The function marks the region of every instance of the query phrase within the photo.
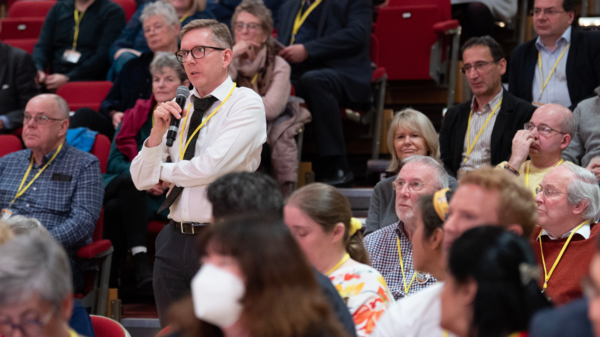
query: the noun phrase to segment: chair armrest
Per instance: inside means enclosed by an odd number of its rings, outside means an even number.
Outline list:
[[[444,34],[448,32],[448,30],[458,29],[459,25],[459,21],[457,20],[446,20],[448,21],[444,21],[436,23],[433,27],[434,32],[440,34]]]
[[[89,259],[93,258],[97,255],[105,252],[111,249],[112,243],[108,240],[100,240],[95,242],[94,242],[83,247],[78,250],[77,256],[82,259]]]

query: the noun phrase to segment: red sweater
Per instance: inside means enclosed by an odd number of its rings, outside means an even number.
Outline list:
[[[590,236],[586,241],[581,235],[575,234],[564,253],[559,263],[553,273],[549,281],[545,294],[550,297],[553,303],[557,305],[564,304],[582,296],[580,281],[582,277],[588,274],[590,263],[596,251],[596,247],[597,237],[600,231],[600,225],[592,224]],[[552,240],[547,236],[542,236],[543,251],[548,274],[565,243],[567,238],[556,240]],[[540,245],[537,238],[542,229],[537,227],[532,237],[531,244],[535,252],[537,261],[542,269],[542,273],[539,284],[541,289],[544,283],[543,266],[540,251]]]

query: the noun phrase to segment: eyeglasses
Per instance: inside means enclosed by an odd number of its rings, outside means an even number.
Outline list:
[[[402,180],[397,180],[392,182],[392,185],[395,191],[400,192],[402,191],[405,186],[407,186],[409,191],[412,192],[417,192],[422,191],[426,184],[416,181],[408,182],[408,183]]]
[[[35,125],[45,125],[49,123],[51,121],[61,121],[66,119],[62,119],[50,118],[44,115],[40,115],[33,117],[27,114],[24,115],[24,120],[23,124],[26,125],[33,119]]]
[[[43,327],[47,325],[55,311],[51,311],[45,315],[42,319],[27,319],[21,322],[21,324],[15,324],[10,317],[0,317],[0,334],[6,337],[10,337],[14,334],[15,330],[19,330],[23,336],[30,337],[36,337],[42,335],[43,331]]]
[[[205,55],[206,49],[208,48],[221,51],[226,50],[225,48],[221,48],[208,46],[197,46],[189,50],[179,50],[179,51],[175,53],[177,59],[180,63],[184,63],[191,51],[191,54],[194,59],[202,59]]]
[[[537,126],[534,124],[530,122],[524,124],[524,129],[528,131],[533,131],[536,127],[537,129],[539,134],[542,135],[547,136],[551,134],[551,132],[556,132],[562,134],[566,134],[566,133],[553,129],[547,125],[545,124],[541,124]]]
[[[262,25],[255,23],[236,22],[234,26],[236,31],[241,31],[245,28],[247,27],[249,32],[253,32]]]
[[[550,189],[540,186],[536,188],[536,194],[538,194],[538,196],[541,192],[545,198],[550,198],[555,196],[559,194],[567,194],[569,193],[550,190]]]
[[[561,11],[553,8],[544,8],[546,9],[539,8],[535,8],[529,11],[529,16],[540,16],[544,14],[548,16],[553,16],[557,15],[561,13],[566,13],[565,11]]]
[[[468,64],[465,65],[460,69],[463,74],[465,74],[469,73],[471,69],[473,69],[478,72],[482,70],[487,66],[491,64],[496,63],[495,61],[485,62],[487,61],[479,61],[474,63],[474,65]]]

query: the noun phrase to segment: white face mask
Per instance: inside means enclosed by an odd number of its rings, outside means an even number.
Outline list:
[[[243,282],[239,277],[212,264],[208,263],[202,266],[192,280],[191,287],[195,316],[199,319],[222,328],[226,328],[238,321],[241,315],[243,308],[240,302],[245,293],[245,286]]]

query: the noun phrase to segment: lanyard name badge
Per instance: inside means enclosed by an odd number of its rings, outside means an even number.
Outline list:
[[[75,9],[74,12],[74,18],[75,24],[74,31],[73,46],[71,50],[66,49],[63,55],[63,60],[72,63],[77,64],[81,56],[81,53],[76,51],[77,44],[80,28],[80,24],[85,13],[85,11],[81,13]]]
[[[292,34],[290,42],[290,45],[293,45],[295,41],[296,36],[300,28],[307,18],[310,13],[324,0],[318,0],[311,4],[304,14],[302,12],[305,2],[305,0],[301,2],[300,8],[295,19],[293,27]]]
[[[550,79],[554,73],[557,67],[570,45],[569,42],[564,48],[557,60],[548,76],[544,82],[543,78],[542,63],[541,52],[538,52],[538,57],[539,79],[541,88],[540,89],[540,93],[538,98],[538,102],[532,102],[532,105],[540,107],[544,105],[544,103],[541,103],[542,96],[544,91],[547,86]]]

